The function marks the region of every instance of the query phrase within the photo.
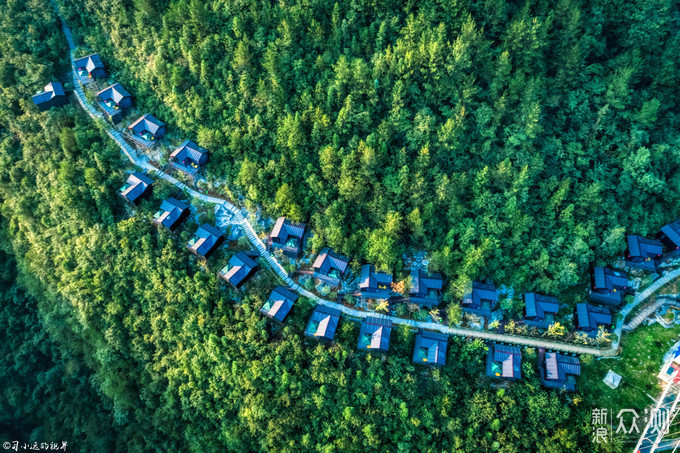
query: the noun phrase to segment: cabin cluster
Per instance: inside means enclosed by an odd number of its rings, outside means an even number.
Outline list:
[[[596,336],[600,327],[612,328],[612,312],[622,308],[625,294],[633,294],[626,272],[596,266],[592,273],[592,284],[589,303],[577,303],[574,313],[576,328],[592,336]],[[674,251],[680,246],[680,221],[663,227],[662,240],[651,240],[632,235],[628,237],[627,263],[631,266],[654,271],[663,251],[664,244]],[[579,358],[538,348],[538,371],[541,382],[546,387],[575,391],[576,377],[580,375]],[[520,380],[522,375],[522,355],[520,347],[493,342],[489,347],[485,374],[494,379]],[[281,217],[276,222],[265,242],[270,250],[279,250],[289,257],[300,257],[306,225]],[[388,353],[393,320],[386,316],[375,315],[366,317],[361,323],[357,346],[358,350]],[[559,300],[552,296],[532,292],[523,294],[525,308],[523,324],[540,329],[549,329],[560,309]],[[444,334],[421,329],[416,336],[412,359],[414,363],[436,367],[445,365],[448,337]],[[440,303],[443,284],[443,275],[418,269],[411,271],[411,285],[408,295],[409,302],[423,306],[435,306]],[[473,281],[460,303],[464,311],[488,319],[498,309],[499,299],[498,291],[492,283]],[[312,276],[334,287],[340,285],[348,270],[350,259],[325,246],[314,260]],[[363,299],[391,300],[394,295],[392,288],[393,278],[391,274],[377,271],[373,265],[363,264],[359,281],[359,296]],[[339,309],[319,303],[311,315],[304,332],[306,336],[327,342],[333,342],[341,317]],[[258,268],[255,252],[239,252],[230,257],[228,262],[217,274],[237,291],[255,274]],[[279,323],[283,323],[299,297],[289,288],[278,286],[273,290],[260,310],[263,315]],[[211,225],[202,224],[187,245],[191,253],[203,257],[209,257],[224,240],[223,231]],[[164,200],[154,216],[153,222],[172,231],[189,215],[189,205],[174,198]],[[119,192],[124,199],[135,205],[151,194],[153,180],[142,173],[131,173]]]
[[[102,84],[103,88],[99,90],[92,88],[98,107],[109,121],[115,125],[119,123],[131,112],[135,105],[132,95],[119,83],[108,83]],[[129,124],[126,129],[128,139],[140,149],[150,149],[157,145],[167,132],[167,125],[150,113],[145,113]],[[208,162],[208,151],[190,140],[186,140],[170,154],[168,162],[170,167],[183,173],[192,178],[196,177]],[[75,79],[84,87],[89,85],[98,86],[98,81],[106,82],[107,72],[102,60],[98,54],[92,54],[74,60]],[[44,110],[54,105],[60,105],[68,102],[60,83],[52,83],[47,86],[44,91],[33,97],[40,110]]]
[[[539,374],[544,386],[575,391],[575,378],[581,372],[578,358],[539,349]],[[357,345],[357,350],[385,354],[389,352],[393,322],[388,316],[368,316],[361,322]],[[416,364],[437,367],[446,365],[448,335],[422,329],[416,334],[412,360]],[[521,352],[518,347],[491,343],[487,358],[487,375],[493,378],[517,380],[521,378]],[[341,320],[341,311],[334,307],[318,304],[308,319],[304,334],[319,341],[332,342]],[[236,252],[217,275],[238,291],[258,270],[257,254],[250,252]],[[305,228],[304,224],[296,224],[279,217],[267,241],[270,248],[283,248],[284,252],[298,256]],[[325,246],[314,262],[314,273],[321,280],[337,284],[348,267],[349,259]],[[260,310],[263,315],[282,325],[299,296],[289,288],[277,286],[270,294]],[[374,266],[366,264],[361,267],[360,287],[363,298],[390,298],[392,275],[376,271]],[[417,271],[410,274],[415,282],[411,290],[415,303],[438,304],[442,286],[442,275]],[[208,257],[225,241],[223,231],[209,224],[201,224],[187,245],[188,250],[197,256]],[[174,231],[190,214],[188,204],[174,198],[165,199],[153,217],[153,224]],[[537,325],[546,326],[558,308],[557,299],[529,292],[525,297],[528,315]],[[142,172],[131,173],[119,192],[122,198],[135,206],[152,194],[153,181]],[[472,309],[485,314],[494,308],[497,299],[493,285],[474,283],[465,303]]]
[[[250,278],[254,275],[258,267],[256,260],[258,255],[253,252],[238,252],[232,256],[226,265],[218,272],[218,276],[224,280],[237,290]],[[191,253],[201,258],[209,258],[215,251],[225,240],[223,231],[212,225],[205,223],[198,227],[186,246]],[[171,197],[164,200],[153,217],[153,223],[170,231],[174,232],[182,222],[190,216],[190,206],[185,202]],[[119,195],[126,201],[134,206],[138,206],[141,201],[150,197],[153,189],[153,180],[143,173],[139,172],[129,174],[126,181],[118,191]]]
[[[592,273],[592,286],[588,303],[577,304],[574,311],[576,329],[595,337],[601,327],[611,328],[612,312],[621,309],[626,294],[633,294],[626,272],[596,266]],[[393,291],[393,274],[377,271],[372,264],[366,263],[361,266],[358,295],[361,301],[378,300],[392,301],[397,298],[422,307],[438,306],[442,301],[444,276],[421,269],[411,269],[409,290],[403,294]],[[680,248],[680,220],[662,228],[659,240],[629,234],[626,264],[630,267],[654,272],[666,246],[675,252]],[[538,348],[538,369],[541,382],[547,387],[573,391],[576,387],[576,376],[581,375],[579,358]],[[522,353],[518,346],[492,342],[487,355],[486,374],[493,379],[519,380],[522,375]],[[463,312],[483,318],[486,323],[499,309],[499,292],[491,281],[472,281],[460,302]],[[269,250],[277,250],[291,258],[301,257],[306,226],[280,216],[265,241]],[[350,258],[324,246],[316,257],[309,272],[315,278],[333,288],[341,286],[349,273]],[[389,316],[372,315],[362,320],[357,345],[358,350],[388,353],[393,324]],[[539,329],[549,329],[561,308],[556,297],[532,292],[523,294],[525,309],[522,324]],[[416,334],[412,362],[435,367],[446,365],[448,335],[421,329]],[[307,323],[304,334],[321,341],[332,342],[340,322],[341,311],[322,302],[316,306]],[[237,291],[258,271],[257,252],[237,252],[217,274]],[[97,104],[113,123],[119,122],[134,104],[131,96],[120,84],[116,83],[97,92]],[[208,151],[187,139],[170,155],[169,164],[193,178],[208,161]],[[143,148],[151,148],[166,134],[166,125],[147,112],[128,126],[131,138]],[[278,286],[273,290],[260,310],[263,315],[279,323],[283,323],[299,297],[289,288]],[[224,241],[224,232],[209,223],[200,225],[186,246],[193,255],[208,258]],[[189,205],[172,197],[163,201],[153,220],[155,224],[173,231],[189,216]],[[153,182],[147,175],[138,172],[131,174],[118,193],[134,206],[151,194]],[[93,54],[75,61],[77,75],[83,85],[107,75],[99,55]],[[64,94],[60,84],[51,83],[40,95],[47,99],[36,106]]]
[[[626,272],[603,267],[595,267],[592,271],[592,284],[588,302],[577,304],[574,311],[576,329],[596,338],[601,326],[611,330],[612,312],[618,311],[624,303],[624,295],[633,293]],[[393,291],[393,274],[378,271],[369,263],[361,265],[357,296],[364,303],[370,300],[404,301],[423,307],[435,307],[441,303],[445,277],[438,273],[430,273],[422,269],[412,269],[410,273],[410,287],[405,295]],[[634,235],[628,236],[628,251],[625,259],[628,266],[645,270],[656,270],[657,263],[661,259],[664,244],[673,250],[677,249],[680,242],[680,221],[663,227],[661,240],[649,239]],[[460,302],[463,313],[476,316],[486,323],[491,319],[500,319],[499,291],[492,282],[472,281]],[[552,296],[532,292],[523,294],[524,316],[516,323],[544,331],[555,323],[561,307],[558,299]],[[338,253],[329,247],[323,247],[312,263],[311,276],[333,288],[340,288],[348,273],[350,258]],[[265,242],[270,250],[281,250],[285,255],[295,258],[300,256],[306,225],[280,217]]]
[[[591,336],[596,336],[600,328],[611,329],[613,313],[618,312],[624,304],[625,295],[635,293],[630,286],[628,275],[620,270],[615,270],[605,267],[594,267],[591,277],[590,303],[578,303],[574,310],[575,328]],[[659,263],[663,257],[671,257],[677,254],[677,250],[680,245],[680,220],[661,228],[658,239],[651,239],[636,235],[627,235],[627,248],[625,263],[627,267],[647,271],[656,272]],[[668,248],[668,253],[664,256],[664,247]]]
[[[625,294],[635,294],[625,272],[604,267],[596,267],[592,270],[589,302],[577,304],[574,311],[575,328],[592,337],[597,336],[600,328],[611,329],[613,313],[623,308]],[[680,248],[680,221],[664,226],[659,240],[633,235],[627,236],[626,266],[649,271],[656,271],[666,246],[673,253]],[[576,377],[580,375],[581,367],[578,357],[538,348],[538,371],[541,382],[545,387],[576,391]],[[522,376],[522,353],[518,346],[494,343],[489,346],[486,370],[489,378],[517,380]],[[524,318],[518,322],[544,331],[554,324],[561,307],[558,299],[553,296],[532,292],[524,294]],[[465,293],[461,305],[464,312],[490,319],[499,308],[499,293],[493,283],[473,281]],[[429,273],[422,269],[415,269],[410,272],[411,282],[407,301],[422,306],[435,306],[440,304],[444,280],[441,274]],[[413,358],[414,363],[437,366],[446,364],[447,335],[421,329],[416,336]],[[378,272],[372,264],[362,264],[359,280],[359,298],[391,301],[396,296],[392,289],[393,277],[390,273]],[[357,346],[358,350],[388,351],[392,322],[389,317],[369,316],[362,322]],[[312,276],[334,287],[339,286],[347,272],[350,259],[325,246],[314,261]],[[270,249],[280,248],[289,256],[297,257],[301,254],[300,245],[304,236],[305,224],[295,224],[284,218],[279,218],[267,241]],[[340,321],[340,312],[335,308],[319,305],[309,320],[304,334],[325,341],[331,341]]]

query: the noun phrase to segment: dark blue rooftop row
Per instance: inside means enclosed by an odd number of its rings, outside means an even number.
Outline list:
[[[580,365],[577,358],[547,352],[539,361],[539,372],[544,386],[575,390],[574,376],[580,373]],[[416,335],[412,361],[415,363],[435,367],[444,366],[446,362],[448,335],[421,329]],[[388,353],[393,322],[388,317],[368,316],[361,323],[357,346],[359,350]],[[521,350],[513,346],[491,344],[487,359],[487,375],[498,378],[521,379]],[[323,341],[332,342],[340,322],[341,312],[334,308],[318,304],[306,325],[305,335]],[[237,252],[218,274],[238,290],[254,273],[259,265],[245,252]],[[278,286],[273,290],[260,311],[266,316],[282,324],[299,296],[288,288]],[[174,198],[168,198],[162,202],[160,209],[155,215],[153,222],[172,231],[189,215],[189,208],[187,204]],[[209,256],[223,240],[223,231],[208,224],[202,224],[187,246],[195,255]],[[125,184],[119,191],[122,197],[135,205],[151,193],[153,181],[141,172],[130,174]],[[525,297],[527,317],[545,321],[548,315],[558,312],[557,299],[534,293],[526,293]],[[587,304],[578,304],[576,312],[579,327],[596,331],[600,324],[611,324],[611,314],[608,309],[594,307]],[[391,275],[376,273],[373,267],[367,265],[362,268],[361,284],[363,288],[375,292],[385,291],[391,283]],[[475,283],[470,291],[480,291],[478,295],[469,297],[481,307],[486,301],[498,299],[492,285]]]
[[[539,378],[545,387],[576,391],[575,377],[580,375],[580,362],[578,358],[554,352],[546,352],[543,348],[539,348],[538,363]],[[522,355],[519,347],[503,344],[491,343],[487,354],[486,371],[487,376],[497,379],[518,380],[522,378]],[[444,366],[446,363],[448,336],[442,333],[420,329],[416,335],[412,359],[413,363],[434,367]],[[393,324],[388,317],[367,316],[361,323],[357,346],[358,350],[388,353]],[[341,311],[319,304],[310,317],[305,330],[305,335],[326,342],[332,342],[340,322]],[[280,323],[284,321],[298,297],[291,290],[279,286],[274,289],[260,311],[266,316]]]
[[[134,105],[133,96],[119,83],[114,83],[96,92],[96,104],[112,123],[119,123]],[[190,140],[186,140],[170,155],[169,162],[172,167],[192,177],[197,175],[208,160],[208,151]],[[143,148],[152,148],[167,132],[167,125],[147,112],[128,126],[129,136],[135,143]],[[98,54],[90,54],[74,60],[73,65],[77,80],[83,85],[88,84],[95,80],[106,78],[107,74],[105,66]],[[45,110],[53,106],[67,104],[68,100],[60,83],[54,82],[45,87],[44,91],[33,97],[33,101],[41,111]]]

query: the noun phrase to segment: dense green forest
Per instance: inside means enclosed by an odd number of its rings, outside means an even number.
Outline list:
[[[138,0],[134,4],[104,1],[73,4],[69,18],[143,105],[176,128],[196,132],[200,143],[213,149],[212,176],[223,178],[272,211],[311,220],[320,240],[389,267],[407,244],[438,250],[435,263],[461,279],[485,274],[508,283],[557,291],[579,280],[592,259],[619,254],[623,229],[649,233],[673,216],[677,201],[674,84],[678,71],[677,34],[671,26],[678,5],[659,3],[505,3],[369,2],[323,3],[174,2],[169,4]],[[183,246],[193,224],[172,235],[155,229],[149,221],[167,186],[133,212],[115,197],[126,168],[118,150],[75,105],[38,114],[29,96],[67,71],[67,50],[49,1],[0,0],[0,323],[0,436],[2,440],[69,441],[70,451],[476,451],[521,452],[622,451],[621,446],[592,444],[588,390],[572,395],[542,389],[535,374],[535,358],[526,356],[522,381],[498,390],[482,377],[485,345],[452,338],[446,367],[434,371],[410,364],[414,333],[397,328],[388,358],[355,352],[358,325],[343,320],[335,345],[324,347],[301,336],[311,305],[300,300],[284,326],[271,325],[257,311],[274,283],[264,271],[239,304],[213,273],[189,257]]]
[[[383,268],[399,267],[406,247],[422,248],[433,253],[432,265],[452,278],[452,297],[472,278],[489,278],[516,288],[564,295],[566,288],[585,281],[593,262],[607,263],[625,251],[625,232],[650,235],[677,216],[680,190],[677,88],[680,71],[679,3],[668,0],[510,1],[301,0],[284,2],[172,0],[102,0],[81,2],[65,0],[67,17],[88,50],[99,52],[121,82],[132,91],[138,105],[170,124],[180,137],[193,137],[212,151],[211,174],[267,208],[270,213],[312,222],[315,249],[326,244]]]

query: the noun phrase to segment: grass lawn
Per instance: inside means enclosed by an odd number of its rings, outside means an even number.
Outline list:
[[[680,332],[680,325],[667,330],[657,324],[649,326],[641,326],[632,332],[623,334],[621,358],[595,360],[589,365],[583,367],[579,385],[586,399],[593,407],[614,409],[615,413],[624,408],[635,409],[639,413],[644,412],[644,408],[653,403],[650,397],[657,398],[662,390],[657,377],[661,367],[664,355],[679,338]],[[620,386],[616,389],[611,389],[601,381],[610,369],[622,376]]]

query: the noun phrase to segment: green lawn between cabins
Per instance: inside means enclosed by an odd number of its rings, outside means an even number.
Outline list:
[[[640,414],[644,412],[644,408],[653,403],[649,395],[656,399],[660,394],[662,390],[657,377],[663,362],[663,356],[678,339],[680,332],[680,325],[666,330],[658,324],[648,326],[640,326],[635,331],[623,334],[622,343],[622,351],[620,357],[595,360],[590,364],[582,367],[582,374],[577,383],[582,390],[587,402],[595,407],[612,409],[616,414],[621,409],[634,409]],[[617,389],[610,389],[602,380],[609,369],[622,376],[621,383]]]

